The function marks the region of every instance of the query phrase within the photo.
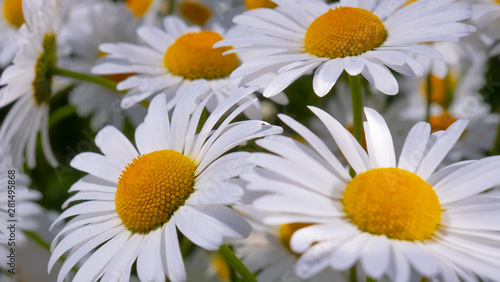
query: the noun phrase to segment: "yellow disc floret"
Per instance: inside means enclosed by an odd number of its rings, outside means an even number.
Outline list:
[[[4,0],[3,9],[3,13],[5,18],[8,23],[17,28],[19,28],[25,21],[23,14],[22,4],[22,0]]]
[[[185,201],[193,191],[195,167],[191,160],[177,151],[169,150],[162,150],[143,155],[134,159],[123,171],[119,179],[115,199],[115,204],[117,213],[123,224],[130,230],[141,233],[147,233],[161,226],[168,221],[173,214]]]
[[[202,26],[209,20],[211,16],[211,12],[209,8],[196,1],[185,1],[179,4],[179,8],[180,12],[184,18],[198,25]]]
[[[223,56],[222,53],[232,48],[229,47],[212,48],[213,44],[223,39],[218,33],[211,31],[202,31],[198,32],[188,33],[179,37],[167,50],[164,57],[164,65],[171,73],[191,80],[198,79],[215,79],[227,77],[232,71],[238,67],[239,63],[237,56],[234,54],[230,54]]]
[[[287,223],[289,224],[284,224],[280,226],[279,233],[279,237],[282,244],[291,252],[293,252],[291,249],[290,245],[290,241],[293,234],[298,230],[309,226],[313,224],[307,223]]]
[[[278,5],[273,2],[269,0],[244,0],[244,4],[245,4],[247,10],[262,8],[274,8]]]
[[[349,7],[337,7],[316,18],[310,25],[307,30],[305,36],[305,48],[309,53],[320,57],[339,58],[350,56],[356,56],[380,46],[384,42],[387,37],[387,32],[384,25],[378,16],[367,10],[361,8]]]
[[[154,0],[126,0],[125,3],[127,7],[128,7],[135,17],[142,17],[149,9],[151,5]]]
[[[433,115],[429,117],[429,123],[431,126],[431,131],[434,132],[442,130],[445,130],[453,123],[458,120],[452,116],[448,111],[442,111],[444,112],[440,115]]]
[[[432,186],[426,182],[414,173],[401,169],[393,167],[389,168],[377,168],[369,170],[356,176],[347,186],[344,192],[342,201],[346,212],[350,219],[360,230],[374,234],[386,236],[391,239],[418,241],[422,241],[431,237],[435,231],[441,219],[441,207],[437,196]]]

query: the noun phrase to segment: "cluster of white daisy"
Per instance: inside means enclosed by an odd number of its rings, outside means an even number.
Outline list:
[[[500,0],[171,0],[0,0],[0,212],[0,281],[18,281],[187,281],[500,281],[500,115],[498,86],[500,43]],[[82,150],[68,161],[62,147],[76,129],[87,132],[98,149]],[[32,241],[48,249],[35,261],[21,258],[32,255],[19,249]],[[73,180],[71,185],[39,179],[53,179],[60,166],[69,166],[66,177]],[[46,199],[64,194],[62,207]],[[39,218],[53,213],[50,227]],[[34,272],[35,266],[43,265],[43,273]],[[7,228],[17,223],[14,233]],[[38,184],[29,190],[31,180]]]

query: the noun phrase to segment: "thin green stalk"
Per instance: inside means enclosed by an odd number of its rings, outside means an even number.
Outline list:
[[[76,108],[74,106],[70,105],[66,105],[59,108],[50,114],[49,119],[49,128],[56,124],[60,121],[76,112]]]
[[[248,269],[227,245],[222,245],[219,250],[219,253],[226,262],[239,273],[244,280],[244,281],[249,282],[257,282],[256,278],[254,276]]]
[[[496,137],[495,139],[491,153],[492,156],[496,155],[500,155],[500,120],[499,120]]]
[[[103,77],[90,74],[81,73],[55,67],[51,69],[52,74],[76,79],[83,81],[91,82],[97,84],[115,91],[117,91],[116,86],[118,85],[114,81],[107,79]]]
[[[361,89],[361,83],[359,75],[355,76],[348,75],[352,100],[353,114],[353,134],[357,141],[362,145],[363,143],[363,103]]]
[[[426,122],[429,122],[430,120],[431,112],[431,108],[432,90],[431,75],[430,73],[427,77],[427,89],[426,114]]]
[[[357,267],[353,266],[350,268],[349,275],[349,281],[352,282],[357,282],[357,277],[356,268]]]
[[[367,276],[366,278],[366,282],[376,282],[378,281]]]
[[[167,14],[169,15],[174,13],[175,4],[175,0],[169,0],[169,4]]]

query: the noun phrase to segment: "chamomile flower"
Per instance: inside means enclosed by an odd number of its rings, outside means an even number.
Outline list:
[[[11,63],[15,55],[20,49],[16,42],[17,33],[19,29],[24,22],[24,17],[22,7],[22,1],[16,0],[4,0],[0,2],[0,67],[4,67]]]
[[[223,39],[224,34],[223,30],[203,30],[198,26],[189,26],[176,16],[166,16],[163,22],[163,30],[153,26],[141,26],[137,31],[138,36],[148,45],[144,46],[126,43],[109,43],[101,45],[100,50],[108,54],[109,61],[105,61],[94,67],[92,71],[97,74],[137,73],[118,84],[118,90],[130,90],[123,99],[121,104],[122,108],[128,108],[147,98],[151,97],[159,93],[166,93],[167,97],[169,110],[174,106],[183,94],[177,90],[183,85],[195,81],[205,81],[212,89],[217,90],[215,95],[208,105],[208,110],[212,111],[216,106],[232,93],[226,86],[230,74],[239,64],[238,57],[234,54],[222,56],[223,52],[229,50],[229,47],[212,49],[213,44]],[[245,114],[252,118],[258,118],[260,114],[259,104],[256,104],[246,110]],[[246,99],[251,99],[249,95]]]
[[[489,27],[487,26],[491,25],[495,21],[500,18],[500,5],[499,1],[495,0],[472,0],[473,6],[473,13],[471,19],[479,28]]]
[[[65,210],[54,224],[75,215],[56,237],[52,244],[53,250],[49,270],[59,257],[74,247],[74,251],[68,254],[57,279],[61,282],[73,266],[87,254],[92,253],[76,274],[74,281],[107,280],[111,278],[127,280],[130,274],[132,264],[136,261],[138,277],[142,281],[165,281],[165,274],[173,281],[186,280],[186,275],[177,237],[177,229],[195,244],[208,250],[217,250],[223,242],[223,238],[244,238],[250,231],[250,226],[241,215],[227,206],[239,200],[244,191],[238,184],[227,181],[251,165],[246,152],[237,152],[220,156],[234,147],[251,139],[281,132],[281,128],[257,121],[230,122],[254,101],[249,101],[240,106],[225,119],[220,118],[234,105],[255,89],[241,89],[214,110],[196,135],[200,117],[210,96],[197,105],[194,100],[203,92],[210,91],[206,84],[199,82],[189,86],[183,86],[181,90],[184,95],[175,108],[170,122],[165,95],[158,95],[152,100],[145,120],[135,131],[136,149],[115,127],[107,126],[96,135],[96,144],[105,155],[87,152],[77,155],[70,163],[74,168],[90,173],[70,187],[70,191],[80,191],[64,203],[86,200]],[[213,128],[219,120],[222,125]]]
[[[278,226],[271,226],[263,224],[261,220],[266,214],[257,211],[250,206],[238,206],[234,208],[243,214],[249,221],[252,226],[252,231],[247,238],[240,240],[231,240],[236,254],[248,268],[250,271],[258,273],[256,279],[261,282],[288,281],[305,281],[297,276],[295,272],[295,265],[301,254],[292,251],[290,247],[290,240],[293,234],[302,228],[311,225],[300,223],[291,223]],[[338,282],[344,281],[348,281],[346,273],[337,272],[329,269],[326,269],[306,281],[311,282],[335,281]]]
[[[35,153],[37,134],[41,132],[42,149],[47,160],[51,166],[58,166],[50,146],[47,125],[53,77],[50,68],[55,67],[57,60],[57,54],[58,10],[59,4],[57,0],[41,0],[39,1],[23,1],[23,12],[26,23],[19,30],[19,40],[23,50],[14,57],[13,64],[5,69],[0,78],[0,84],[5,86],[0,90],[0,108],[12,102],[17,100],[5,118],[0,129],[0,139],[8,143],[12,148],[13,161],[19,167],[24,150],[28,167],[33,168],[36,164]]]
[[[258,9],[249,11],[232,19],[244,36],[235,36],[216,43],[213,47],[234,46],[224,54],[249,50],[262,53],[259,58],[245,62],[231,74],[231,78],[244,80],[270,72],[278,74],[264,88],[264,96],[269,97],[283,90],[302,75],[315,69],[313,84],[314,91],[319,96],[326,95],[344,70],[351,75],[362,75],[379,90],[386,94],[392,95],[398,93],[398,83],[388,68],[406,75],[419,76],[423,73],[422,66],[410,55],[419,54],[436,59],[443,58],[437,51],[420,43],[438,41],[456,41],[460,37],[468,34],[476,28],[457,22],[470,17],[471,12],[469,4],[440,0],[421,0],[402,7],[406,1],[355,1],[343,0],[338,4],[330,5],[317,1],[297,1],[273,0],[279,6],[274,9]]]
[[[307,141],[310,147],[289,138],[276,136],[258,140],[257,144],[273,153],[255,153],[252,160],[259,167],[241,175],[249,184],[247,188],[257,190],[270,190],[276,193],[258,199],[252,204],[255,209],[274,213],[263,220],[268,224],[281,224],[298,222],[315,224],[296,231],[290,240],[291,250],[302,254],[295,269],[300,277],[307,278],[328,267],[338,270],[346,270],[355,265],[360,266],[369,277],[376,279],[387,278],[391,281],[409,281],[413,272],[421,277],[446,281],[496,280],[500,275],[500,258],[497,251],[500,227],[498,223],[500,198],[480,193],[500,183],[500,156],[478,160],[459,162],[435,171],[442,160],[462,134],[468,122],[464,120],[457,121],[446,130],[430,134],[430,125],[423,122],[418,123],[410,131],[397,163],[390,131],[381,115],[369,108],[365,108],[366,121],[364,125],[368,154],[341,124],[324,111],[314,107],[309,107],[327,128],[356,174],[353,178],[320,139],[305,127],[287,116],[281,115],[281,119]]]
[[[71,57],[67,61],[65,67],[72,70],[87,73],[103,55],[98,48],[101,43],[123,41],[136,42],[135,28],[139,25],[133,19],[132,15],[123,3],[101,2],[72,9],[69,13],[66,23],[61,31],[61,36],[65,37],[72,51]],[[135,127],[144,119],[146,111],[142,105],[137,105],[129,109],[122,109],[120,105],[122,94],[96,84],[88,82],[80,82],[69,94],[68,101],[76,107],[78,116],[92,116],[90,123],[93,130],[100,130],[105,124],[110,124],[121,129],[127,116]],[[133,74],[121,74],[119,75],[109,75],[105,77],[118,83]]]

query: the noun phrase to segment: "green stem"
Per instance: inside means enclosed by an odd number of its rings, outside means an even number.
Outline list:
[[[356,266],[352,266],[350,269],[349,274],[349,281],[352,282],[357,282],[357,279]]]
[[[353,134],[356,139],[361,146],[363,143],[363,103],[361,89],[361,83],[359,75],[355,76],[348,75],[349,83],[351,92],[353,112]]]
[[[239,273],[244,280],[244,281],[251,282],[257,282],[256,278],[254,276],[248,269],[227,245],[222,245],[219,250],[219,253],[226,262]]]
[[[492,156],[496,155],[500,155],[500,120],[499,120],[496,137],[495,139],[491,153]]]
[[[175,0],[169,0],[169,4],[167,14],[170,15],[174,13],[175,4]]]
[[[432,90],[431,75],[430,73],[427,77],[427,92],[426,117],[426,122],[429,122],[430,120],[431,112],[431,108]]]
[[[83,81],[91,82],[97,84],[115,91],[117,91],[116,86],[118,85],[114,81],[107,79],[103,77],[90,74],[81,73],[55,67],[51,69],[52,74],[76,79]]]
[[[378,281],[367,276],[366,278],[366,282],[376,282]]]
[[[49,119],[49,128],[56,124],[60,121],[76,112],[76,108],[74,106],[70,105],[66,105],[59,108],[50,114]]]

